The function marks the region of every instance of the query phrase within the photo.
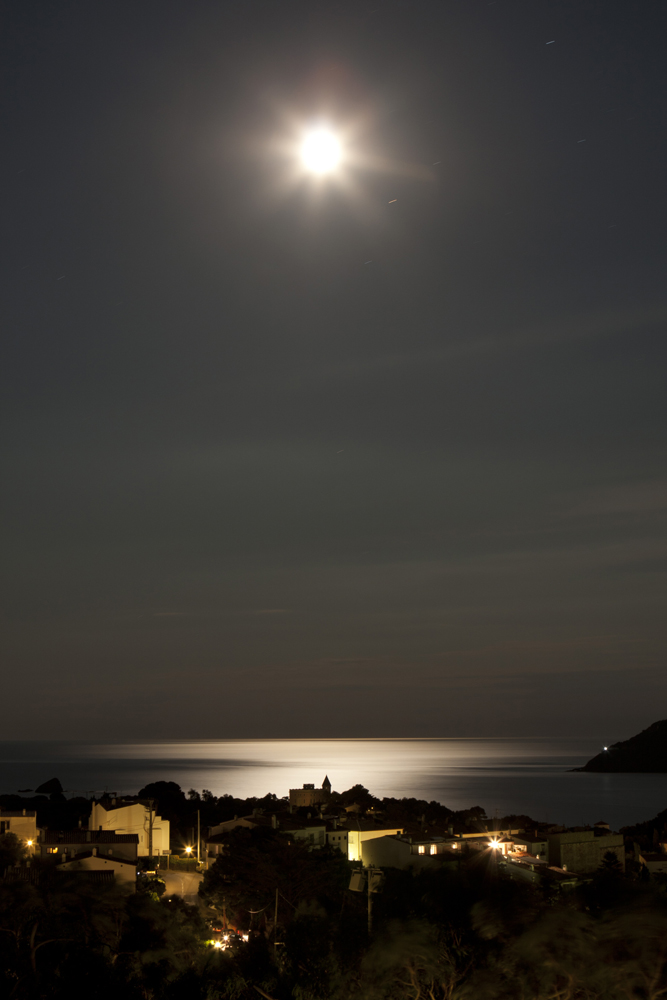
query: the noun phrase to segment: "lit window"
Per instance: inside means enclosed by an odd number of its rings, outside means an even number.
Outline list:
[[[425,846],[423,845],[419,845],[418,849],[418,853],[420,854],[424,854],[425,852]]]
[[[58,852],[58,848],[56,847],[51,847],[47,848],[47,853],[50,854],[57,854]]]
[[[437,847],[435,844],[431,844],[430,847],[430,854],[433,855],[437,854]]]

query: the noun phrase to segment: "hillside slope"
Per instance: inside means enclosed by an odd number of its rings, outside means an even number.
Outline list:
[[[578,771],[601,772],[667,773],[667,719],[653,723],[650,727],[629,739],[609,746],[607,750],[600,753],[587,762],[583,767],[574,769]]]

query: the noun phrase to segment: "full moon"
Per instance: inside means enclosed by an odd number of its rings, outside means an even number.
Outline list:
[[[330,172],[337,167],[341,159],[341,150],[340,143],[332,133],[326,128],[321,128],[308,133],[303,140],[301,147],[301,160],[306,169],[312,173],[323,174]]]

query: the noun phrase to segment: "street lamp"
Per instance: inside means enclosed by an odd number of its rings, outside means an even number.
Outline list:
[[[342,153],[340,142],[332,132],[325,127],[319,127],[309,132],[304,136],[300,151],[302,163],[308,172],[321,175],[332,172],[340,164]]]

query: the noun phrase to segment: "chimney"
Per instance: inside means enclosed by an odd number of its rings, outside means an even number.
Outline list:
[[[82,827],[82,821],[80,818],[78,821],[78,828],[81,829]]]
[[[98,847],[93,847],[92,852],[93,856],[97,856],[98,851],[97,848]]]
[[[339,818],[335,817],[333,819],[333,828],[334,830],[338,829],[338,819]]]
[[[24,818],[26,815],[26,810],[25,807],[22,811],[22,814]]]

